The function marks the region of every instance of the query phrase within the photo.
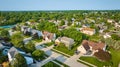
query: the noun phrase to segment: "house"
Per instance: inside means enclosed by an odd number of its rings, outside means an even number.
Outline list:
[[[55,40],[55,44],[58,45],[61,43],[62,43],[67,47],[69,48],[67,49],[71,49],[71,48],[75,42],[74,43],[74,39],[66,37],[59,37]]]
[[[64,26],[59,26],[58,29],[60,30],[67,29],[69,27],[66,25],[62,25]]]
[[[11,36],[16,33],[18,32],[12,30],[11,28],[10,30],[8,30],[10,36]]]
[[[21,32],[22,30],[23,34],[26,34],[26,32],[30,32],[31,29],[27,26],[21,26]]]
[[[38,30],[32,29],[31,30],[31,34],[33,35],[37,33],[39,37],[42,36],[42,32]]]
[[[47,41],[54,41],[56,37],[56,34],[55,33],[51,33],[47,31],[43,31],[42,34],[44,40]]]
[[[105,38],[106,40],[106,38],[110,38],[112,36],[107,33],[106,34],[102,36]]]
[[[77,48],[77,50],[84,54],[88,54],[89,52],[93,52],[90,54],[92,54],[96,52],[100,49],[105,51],[106,47],[107,46],[103,43],[102,42],[98,43],[86,40],[83,40],[81,45]]]
[[[5,47],[1,42],[0,45],[0,50],[4,49]]]
[[[30,33],[28,34],[33,35],[37,33],[38,33],[39,38],[41,35],[42,37],[42,32],[38,30],[30,28],[27,26],[23,26],[22,25],[21,30],[23,33],[23,34]]]
[[[28,22],[25,22],[29,25],[35,25],[37,23],[35,22],[26,21]]]
[[[6,48],[9,48],[13,46],[13,44],[9,42],[10,43],[1,42],[0,45],[0,50],[2,50]]]
[[[96,34],[95,33],[95,29],[94,29],[87,27],[82,27],[84,28],[80,28],[80,31],[85,34],[90,35]]]
[[[9,49],[8,52],[8,56],[9,62],[12,62],[12,60],[16,59],[14,58],[16,54],[21,53],[19,54],[23,55],[26,60],[26,61],[28,65],[32,63],[33,63],[33,58],[25,53],[24,51],[18,48],[14,47],[13,47]]]
[[[111,23],[116,22],[112,19],[108,19],[107,22],[109,23]]]

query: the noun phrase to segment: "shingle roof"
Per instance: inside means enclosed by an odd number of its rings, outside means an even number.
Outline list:
[[[85,46],[85,49],[91,49],[89,48],[85,45],[91,46],[93,50],[103,49],[105,46],[105,44],[103,43],[96,43],[91,41],[83,40],[82,45]]]
[[[94,29],[87,27],[84,28],[83,27],[81,31],[94,31]]]
[[[14,58],[15,55],[21,51],[21,52],[25,52],[24,51],[18,48],[14,47],[12,47],[12,49],[11,47],[9,51],[8,51],[12,58]]]

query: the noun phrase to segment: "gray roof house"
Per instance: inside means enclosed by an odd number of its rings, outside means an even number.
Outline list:
[[[10,43],[1,42],[0,45],[0,50],[7,48],[11,48],[12,47],[12,43],[8,42]]]
[[[42,37],[42,32],[41,31],[30,28],[27,26],[23,26],[22,25],[21,30],[25,35],[26,32],[30,32],[32,36],[33,35],[36,33],[38,33],[39,38],[41,35]]]
[[[66,47],[68,47],[68,49],[72,49],[71,48],[75,42],[74,43],[74,39],[66,37],[57,37],[59,38],[54,41],[58,41],[65,44]]]
[[[8,49],[8,58],[10,62],[14,59],[15,55],[19,53],[22,55],[23,55],[26,60],[27,64],[29,64],[33,63],[33,58],[25,53],[24,51],[18,48],[14,47],[12,47],[12,49],[11,47],[9,51]]]
[[[42,32],[38,30],[32,29],[31,30],[32,35],[36,34],[34,33],[38,33],[39,38],[41,35],[42,37]]]

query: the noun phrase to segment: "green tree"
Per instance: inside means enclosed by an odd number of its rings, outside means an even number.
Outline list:
[[[32,54],[32,56],[37,60],[45,58],[44,57],[44,51],[39,50],[35,50]]]
[[[40,22],[42,23],[38,23],[40,24],[36,27],[41,31],[45,30],[53,33],[57,33],[58,31],[57,27],[54,23],[48,22]]]
[[[8,30],[2,29],[4,30],[2,30],[0,35],[4,37],[9,37],[9,33]]]
[[[25,49],[27,53],[28,52],[32,53],[35,49],[35,44],[32,44],[34,43],[30,41],[29,43],[25,45]]]
[[[23,48],[24,45],[23,40],[23,35],[22,37],[21,33],[17,33],[11,36],[11,40],[14,46],[16,47]]]
[[[14,62],[11,62],[11,67],[27,67],[27,63],[24,57],[19,53],[15,55],[15,60],[12,61]]]
[[[117,34],[113,34],[111,35],[112,39],[116,40],[120,40],[119,38],[120,38]]]
[[[81,42],[83,39],[87,39],[87,36],[81,33],[75,29],[73,28],[68,29],[62,30],[63,36],[66,36],[72,38],[77,42]]]
[[[65,21],[63,19],[60,24],[60,26],[65,25]]]

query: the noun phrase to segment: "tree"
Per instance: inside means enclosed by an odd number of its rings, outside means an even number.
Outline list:
[[[81,42],[83,39],[87,39],[87,36],[81,33],[75,29],[73,28],[68,29],[62,30],[63,36],[66,36],[72,38],[77,42]]]
[[[27,67],[27,63],[24,57],[19,53],[15,55],[15,60],[12,61],[14,62],[11,62],[11,67]]]
[[[2,29],[4,30],[2,30],[0,35],[4,37],[9,37],[9,33],[8,30]]]
[[[35,49],[35,45],[30,41],[29,43],[25,45],[25,49],[27,53],[28,52],[32,53]]]
[[[42,22],[40,23],[39,23],[38,27],[37,25],[38,30],[42,31],[45,30],[53,33],[57,33],[58,31],[57,27],[54,23],[48,22]]]
[[[32,56],[37,60],[45,58],[44,57],[44,51],[39,50],[35,50],[32,54]]]
[[[111,35],[112,39],[116,40],[120,40],[119,38],[120,38],[117,34],[113,34]]]
[[[63,19],[60,24],[60,26],[61,26],[65,25],[65,21]]]
[[[73,22],[68,22],[67,24],[69,27],[72,23]]]
[[[24,45],[23,40],[23,35],[22,37],[21,33],[17,33],[11,36],[11,40],[14,46],[16,47],[23,48]]]

